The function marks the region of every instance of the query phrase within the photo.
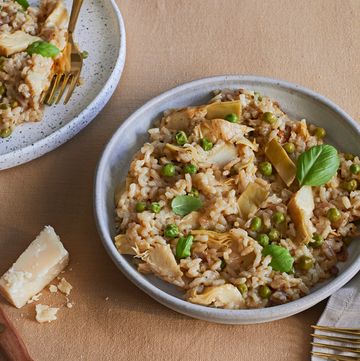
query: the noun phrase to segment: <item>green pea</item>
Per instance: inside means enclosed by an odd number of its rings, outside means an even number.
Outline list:
[[[179,229],[177,225],[175,224],[170,224],[166,226],[164,233],[165,237],[170,238],[176,238],[179,234]]]
[[[342,184],[342,187],[346,190],[350,192],[356,190],[358,186],[357,180],[356,179],[352,179],[348,181],[347,181]]]
[[[189,191],[189,195],[195,197],[199,197],[199,192],[196,188],[192,188],[190,192]]]
[[[226,120],[232,123],[237,123],[239,120],[238,116],[234,113],[231,113],[225,116],[225,120]]]
[[[260,234],[257,236],[257,240],[259,244],[263,247],[267,246],[269,243],[269,238],[267,234]]]
[[[89,55],[88,51],[83,51],[81,54],[83,59],[87,59]]]
[[[201,147],[206,151],[208,151],[212,149],[213,147],[213,143],[209,140],[206,138],[202,138],[200,141]]]
[[[314,233],[313,236],[313,240],[314,241],[310,242],[310,246],[313,248],[317,248],[321,246],[322,245],[324,241],[323,237],[319,234],[318,233]]]
[[[270,124],[274,124],[277,120],[277,117],[271,112],[264,112],[262,116],[262,120]]]
[[[270,242],[272,242],[276,241],[280,239],[280,232],[276,229],[271,229],[268,234],[268,235]]]
[[[300,269],[306,271],[310,270],[314,265],[314,263],[311,257],[305,256],[303,256],[298,259],[297,263]]]
[[[253,218],[250,225],[250,229],[255,232],[259,231],[261,229],[262,225],[262,220],[261,218],[256,216],[256,217]]]
[[[332,223],[335,222],[339,221],[341,218],[341,212],[336,208],[330,208],[327,213],[327,217]]]
[[[350,160],[354,160],[354,158],[355,158],[353,154],[349,153],[345,153],[344,156],[345,160],[348,160],[346,161]]]
[[[266,162],[261,162],[259,165],[259,169],[260,173],[264,175],[265,176],[270,176],[272,173],[272,166],[270,162],[264,161]]]
[[[245,297],[248,291],[248,288],[246,284],[244,283],[237,285],[238,290],[239,290],[243,297]]]
[[[326,135],[326,130],[324,128],[318,127],[320,128],[316,128],[315,132],[315,136],[320,139],[324,138]]]
[[[15,108],[19,106],[19,103],[15,100],[13,101],[12,101],[10,105],[11,105],[11,108]]]
[[[352,164],[350,167],[351,174],[352,173],[356,175],[360,173],[360,164]]]
[[[137,202],[135,208],[136,212],[140,213],[146,210],[146,203],[144,202]]]
[[[289,154],[294,153],[295,149],[295,145],[292,143],[285,143],[283,147],[285,151]]]
[[[264,299],[268,299],[271,296],[272,292],[270,288],[266,285],[262,285],[261,287],[260,285],[259,292],[259,296]]]
[[[263,98],[262,97],[260,93],[258,92],[254,92],[254,93],[258,100],[259,101],[261,102]]]
[[[278,225],[284,222],[285,221],[285,217],[284,213],[280,212],[275,212],[273,215],[272,219],[275,224]]]
[[[0,109],[3,110],[5,110],[9,108],[9,105],[5,103],[1,103],[0,105]]]
[[[156,214],[160,212],[161,208],[160,204],[156,202],[153,202],[152,204],[151,202],[150,209],[153,213],[157,213]]]
[[[5,138],[9,137],[12,133],[12,129],[10,128],[5,128],[7,129],[0,130],[0,136],[1,138]]]
[[[344,237],[343,239],[343,243],[347,246],[349,246],[352,242],[353,238],[349,237]]]
[[[191,164],[186,164],[184,167],[184,173],[192,174],[196,174],[197,172],[197,167],[195,165]]]
[[[188,142],[187,136],[185,132],[183,131],[178,131],[175,136],[176,143],[181,146],[182,146]]]
[[[222,271],[226,266],[226,262],[222,256],[221,258],[221,264],[220,267]]]
[[[6,90],[5,86],[1,83],[0,84],[0,96],[4,95]]]
[[[166,177],[171,177],[175,175],[175,171],[176,171],[174,164],[170,163],[168,163],[164,165],[161,170],[161,174]]]

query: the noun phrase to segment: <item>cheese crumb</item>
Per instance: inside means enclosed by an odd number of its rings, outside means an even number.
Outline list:
[[[37,304],[35,309],[36,311],[36,320],[40,323],[50,322],[55,320],[57,319],[56,315],[59,309],[60,308],[52,308],[47,305]]]
[[[49,289],[51,293],[55,293],[59,290],[58,289],[56,285],[51,285],[50,284]]]
[[[73,304],[70,302],[69,301],[66,305],[68,309],[69,307],[69,309],[73,307]]]
[[[34,295],[32,298],[27,301],[28,304],[39,301],[40,297],[41,297],[42,293],[37,293],[39,294]]]
[[[109,299],[109,297],[107,297],[106,296],[105,301],[108,301]]]
[[[58,287],[59,290],[67,296],[69,295],[73,287],[72,286],[69,282],[67,282],[65,278],[61,278],[61,279],[57,287]]]

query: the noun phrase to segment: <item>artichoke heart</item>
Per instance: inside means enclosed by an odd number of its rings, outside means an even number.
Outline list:
[[[310,242],[312,238],[312,235],[315,229],[311,221],[311,219],[313,212],[315,206],[311,186],[302,186],[292,197],[288,204],[288,211],[291,218],[294,224],[296,231],[296,239],[299,244],[306,244]]]
[[[173,111],[162,119],[161,126],[167,127],[168,129],[181,130],[185,131],[189,129],[193,122],[197,118],[203,118],[206,113],[206,106],[200,106],[198,107],[190,107],[185,109]]]
[[[209,163],[215,164],[221,168],[233,160],[238,156],[238,151],[237,147],[233,144],[229,143],[218,143],[212,150],[206,153],[206,161],[211,162]]]
[[[246,220],[257,212],[263,202],[267,199],[269,192],[268,188],[255,182],[256,183],[251,183],[247,186],[245,190],[240,196],[238,200],[239,213],[242,219]]]
[[[208,105],[207,106],[207,111],[206,118],[209,119],[214,119],[216,118],[225,119],[226,116],[230,114],[235,114],[240,120],[241,114],[241,104],[239,100],[235,100],[237,101],[218,102],[212,103]]]
[[[0,55],[7,57],[19,52],[25,51],[29,45],[37,41],[41,41],[42,39],[36,36],[33,36],[22,31],[18,30],[11,34],[7,33],[2,33],[0,36]]]
[[[128,239],[125,234],[120,234],[115,237],[115,245],[120,254],[135,255],[137,254],[135,250],[135,244],[131,243]]]
[[[275,168],[281,178],[287,186],[290,186],[293,182],[295,178],[296,174],[296,166],[281,145],[277,141],[276,139],[272,139],[266,146],[265,151],[266,156],[270,161]]]
[[[200,294],[197,294],[195,290],[191,290],[188,295],[188,300],[193,303],[207,306],[212,305],[216,307],[221,307],[229,309],[236,309],[244,307],[245,303],[243,298],[240,292],[234,285],[230,284],[223,284],[225,285],[205,287],[204,291]]]

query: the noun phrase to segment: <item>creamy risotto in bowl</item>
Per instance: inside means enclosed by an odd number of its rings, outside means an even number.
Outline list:
[[[154,275],[182,290],[184,299],[195,304],[217,308],[238,309],[261,308],[287,303],[307,295],[313,286],[338,274],[338,265],[347,260],[349,244],[357,234],[355,222],[360,218],[360,160],[356,154],[345,153],[326,143],[326,129],[312,124],[311,120],[290,117],[282,109],[282,105],[266,94],[247,89],[225,90],[215,90],[207,104],[167,110],[149,131],[149,139],[134,156],[125,183],[120,185],[116,193],[116,216],[117,234],[114,241],[119,253],[132,256],[139,273]]]

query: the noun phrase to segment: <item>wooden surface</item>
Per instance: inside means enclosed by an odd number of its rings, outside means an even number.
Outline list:
[[[125,20],[127,35],[127,57],[125,69],[119,86],[111,100],[93,123],[71,141],[46,156],[22,166],[1,172],[0,177],[1,212],[0,217],[0,274],[6,270],[45,224],[55,226],[71,256],[71,266],[64,276],[75,286],[71,296],[74,305],[73,309],[61,308],[56,322],[40,325],[34,321],[34,303],[18,310],[0,301],[9,317],[15,324],[35,361],[96,360],[248,360],[286,360],[297,361],[309,359],[310,324],[315,323],[323,310],[324,303],[288,319],[262,325],[240,326],[217,325],[191,319],[169,310],[152,300],[128,281],[115,267],[103,249],[95,228],[92,209],[92,187],[95,167],[104,146],[111,135],[126,118],[147,100],[180,83],[207,76],[223,74],[253,74],[273,77],[295,82],[318,91],[336,102],[355,118],[360,119],[359,95],[360,73],[360,0],[253,1],[227,0],[220,1],[206,0],[128,0],[118,2]],[[59,305],[66,303],[64,297],[51,295],[45,292],[41,302]],[[87,49],[90,54],[97,49]]]

